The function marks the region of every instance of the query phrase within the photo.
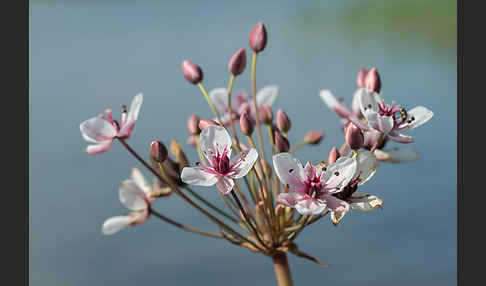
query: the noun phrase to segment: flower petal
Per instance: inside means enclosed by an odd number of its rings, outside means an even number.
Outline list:
[[[236,156],[230,160],[230,168],[233,169],[234,175],[230,176],[235,179],[236,179],[240,178],[244,176],[248,173],[255,163],[258,157],[258,153],[256,149],[252,148],[253,149],[243,151]]]
[[[125,137],[125,138],[130,136],[133,130],[134,126],[135,123],[138,118],[139,113],[143,100],[143,94],[139,92],[133,99],[130,106],[130,110],[128,111],[127,118],[125,123],[122,127],[118,135],[120,137]]]
[[[316,169],[310,162],[307,162],[304,168],[304,172],[306,177],[308,178],[312,178],[315,174],[316,175],[317,170]]]
[[[411,143],[414,141],[412,137],[410,136],[404,135],[394,131],[392,132],[390,132],[387,136],[393,141],[400,143]]]
[[[99,117],[94,117],[85,121],[80,124],[80,129],[83,137],[86,141],[95,143],[99,143],[104,142],[115,137],[117,132],[114,126],[106,120]]]
[[[331,211],[342,211],[346,212],[349,211],[349,204],[346,202],[335,197],[331,195],[328,195],[321,197],[321,199],[326,202],[327,208]]]
[[[228,112],[228,90],[225,88],[219,87],[221,88],[216,88],[212,90],[209,92],[209,96],[214,103],[215,107],[217,108],[219,112],[223,114],[227,114]]]
[[[136,221],[137,217],[129,215],[126,215],[122,216],[115,216],[108,219],[103,223],[102,228],[101,230],[104,235],[109,235],[113,234],[130,225],[134,222]]]
[[[304,199],[304,196],[300,194],[296,193],[280,193],[277,198],[276,201],[277,204],[282,204],[286,206],[294,208],[297,203],[303,199]]]
[[[367,110],[364,114],[370,126],[376,130],[380,131],[386,135],[387,134],[393,129],[394,125],[394,121],[393,117],[384,115],[383,116],[372,110]]]
[[[270,106],[273,104],[277,97],[279,88],[277,85],[270,85],[264,87],[257,92],[256,97],[257,105],[260,106],[263,104]]]
[[[335,226],[337,226],[347,212],[345,211],[332,211],[330,215],[330,219]]]
[[[340,157],[336,162],[332,164],[327,167],[325,172],[321,175],[321,181],[325,182],[325,187],[331,189],[335,190],[329,190],[330,193],[338,192],[341,190],[355,177],[357,169],[357,161],[351,158],[347,157]]]
[[[151,187],[150,186],[145,179],[141,172],[136,168],[132,168],[132,172],[131,177],[132,181],[141,189],[143,190],[147,197],[149,195],[151,191]]]
[[[331,92],[330,90],[321,90],[319,95],[326,105],[332,110],[339,116],[347,119],[351,114],[351,113],[347,107],[343,104],[339,102],[336,98]]]
[[[222,176],[220,177],[219,177],[216,183],[216,186],[220,192],[224,195],[225,195],[229,194],[232,190],[234,185],[234,183],[233,179],[226,177]]]
[[[382,208],[383,204],[382,200],[377,197],[373,195],[364,194],[360,193],[355,193],[349,198],[351,209],[356,210],[367,211],[372,210],[378,208]]]
[[[418,152],[411,148],[403,147],[397,147],[390,149],[380,150],[382,152],[386,152],[387,156],[385,161],[392,163],[406,163],[415,161],[419,159],[419,155]],[[375,154],[376,156],[376,151],[379,151],[379,150],[375,150]],[[377,158],[379,157],[378,155]]]
[[[181,174],[181,179],[184,183],[202,186],[210,186],[214,185],[217,181],[218,180],[217,175],[210,172],[204,167],[184,167]]]
[[[368,181],[375,173],[378,166],[378,162],[375,156],[372,152],[365,150],[363,151],[359,151],[356,159],[357,161],[357,172],[360,176],[358,185],[361,185]]]
[[[224,127],[217,125],[210,125],[201,131],[200,138],[200,146],[202,151],[206,157],[209,161],[212,159],[212,155],[216,155],[218,150],[221,155],[226,147],[228,157],[231,157],[231,149],[232,141],[230,136]]]
[[[304,199],[300,201],[295,205],[295,208],[300,214],[305,215],[314,215],[322,213],[326,208],[327,207],[325,203],[316,200],[308,199]]]
[[[379,109],[377,104],[381,102],[381,98],[376,92],[363,88],[356,90],[355,96],[357,96],[360,102],[360,109],[362,114],[365,115],[366,111],[372,110],[373,111],[378,112]]]
[[[149,205],[144,192],[134,181],[130,180],[126,180],[122,182],[122,183],[119,189],[119,198],[122,204],[128,208],[134,211],[139,211],[148,209]]]
[[[351,109],[353,113],[357,116],[361,114],[361,95],[362,91],[359,90],[361,89],[359,89],[355,91],[352,98]]]
[[[111,146],[113,141],[110,139],[111,140],[104,141],[98,144],[90,145],[89,144],[86,148],[86,152],[90,154],[94,154],[106,152]]]
[[[400,131],[404,131],[413,129],[425,123],[430,120],[433,116],[433,112],[425,107],[421,106],[417,106],[407,112],[408,116],[407,119],[412,121],[408,124],[406,120],[404,124],[403,124],[399,126]]]
[[[278,177],[284,184],[288,184],[290,188],[297,192],[302,191],[305,187],[304,183],[303,183],[306,179],[304,169],[300,161],[288,153],[280,153],[273,156],[273,163],[275,171]]]

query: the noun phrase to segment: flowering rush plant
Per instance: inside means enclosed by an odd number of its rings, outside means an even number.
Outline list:
[[[319,95],[325,104],[341,118],[344,142],[340,148],[333,147],[326,158],[312,158],[303,162],[294,154],[298,149],[308,145],[319,145],[325,134],[321,131],[309,131],[302,140],[291,146],[290,140],[291,122],[285,111],[279,109],[274,117],[271,107],[278,95],[278,87],[274,85],[264,87],[257,91],[256,78],[257,57],[266,48],[267,34],[264,23],[258,23],[250,33],[249,42],[252,51],[251,68],[251,97],[244,91],[233,94],[234,80],[245,71],[247,61],[245,48],[238,50],[229,60],[229,88],[216,88],[208,93],[203,84],[203,72],[199,66],[187,60],[182,62],[182,74],[188,82],[198,86],[214,115],[213,119],[202,119],[193,114],[188,118],[187,127],[190,134],[186,144],[197,149],[198,159],[189,161],[178,141],[172,141],[169,148],[171,157],[165,144],[157,140],[151,142],[147,151],[148,160],[131,148],[127,141],[132,135],[143,100],[143,94],[134,97],[128,110],[123,106],[120,121],[113,119],[111,110],[107,109],[105,113],[82,122],[80,128],[83,138],[93,144],[87,146],[86,151],[91,154],[105,153],[116,139],[154,176],[150,185],[138,169],[132,168],[131,178],[122,182],[119,191],[119,199],[131,212],[124,215],[111,217],[104,222],[101,229],[103,234],[110,235],[130,226],[139,226],[152,216],[188,232],[223,240],[270,257],[273,263],[278,285],[293,285],[287,257],[290,253],[326,267],[327,265],[299,248],[294,241],[306,228],[329,215],[331,223],[337,226],[349,210],[370,211],[383,206],[382,200],[376,196],[357,190],[373,177],[380,162],[403,163],[418,160],[418,153],[409,147],[386,148],[390,141],[402,144],[412,143],[414,138],[404,133],[427,122],[434,114],[427,108],[420,106],[407,110],[393,101],[389,104],[382,98],[380,77],[376,68],[360,70],[357,77],[357,86],[350,109],[328,90],[321,90]],[[175,194],[215,224],[217,231],[212,232],[183,224],[152,208],[153,201]],[[210,187],[219,193],[227,208],[223,210],[204,198],[193,186]]]

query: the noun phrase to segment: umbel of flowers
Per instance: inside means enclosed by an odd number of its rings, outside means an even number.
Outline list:
[[[199,158],[189,161],[178,141],[172,141],[169,150],[160,140],[151,141],[144,157],[131,148],[127,141],[132,135],[142,105],[143,94],[136,94],[128,110],[123,106],[120,121],[113,118],[111,110],[107,109],[104,115],[96,116],[81,123],[80,127],[83,138],[92,144],[87,146],[86,151],[91,154],[107,152],[114,141],[119,141],[153,176],[153,182],[149,184],[137,168],[132,169],[131,178],[123,181],[119,189],[119,200],[131,211],[126,214],[109,218],[102,224],[102,234],[111,235],[128,226],[139,226],[152,216],[186,231],[223,240],[272,258],[278,285],[292,285],[290,267],[287,260],[287,252],[327,267],[327,265],[300,249],[294,241],[305,229],[329,214],[330,220],[336,227],[350,210],[369,211],[383,206],[382,200],[375,196],[357,190],[366,188],[364,184],[374,176],[379,162],[409,162],[418,159],[418,153],[409,147],[385,148],[391,141],[401,144],[413,143],[413,138],[405,133],[427,122],[434,114],[427,108],[420,106],[407,110],[381,97],[381,80],[376,68],[359,70],[356,89],[350,109],[328,90],[320,90],[320,99],[342,119],[344,144],[339,148],[333,147],[326,158],[311,158],[305,161],[300,161],[294,153],[302,147],[311,145],[318,146],[325,134],[319,130],[310,131],[299,141],[291,140],[292,123],[284,109],[278,109],[275,116],[271,106],[275,103],[279,90],[277,85],[265,86],[257,91],[256,70],[258,55],[265,50],[268,37],[264,23],[258,23],[250,33],[249,44],[252,51],[251,64],[251,92],[239,91],[233,94],[233,87],[237,77],[243,74],[247,65],[246,49],[239,49],[229,60],[229,79],[227,88],[219,87],[207,92],[203,84],[203,72],[199,66],[187,60],[182,62],[182,74],[188,82],[198,86],[214,115],[211,119],[202,119],[194,114],[189,116],[187,126],[190,135],[187,144],[196,148]],[[175,194],[215,224],[216,230],[209,231],[183,224],[152,208],[154,200]],[[203,197],[204,193],[192,187],[212,188],[218,192],[228,209],[221,209]]]

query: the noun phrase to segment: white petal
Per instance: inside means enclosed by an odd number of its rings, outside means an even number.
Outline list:
[[[217,175],[208,172],[205,168],[201,167],[184,167],[181,174],[181,179],[184,183],[202,186],[210,186],[214,185],[217,181],[218,180]]]
[[[382,152],[386,152],[388,156],[387,161],[386,159],[387,162],[396,163],[404,163],[411,162],[415,161],[419,159],[419,155],[418,152],[411,148],[403,147],[397,147],[395,148],[382,150]],[[377,150],[375,150],[375,154]]]
[[[296,193],[280,193],[277,198],[276,201],[277,204],[282,204],[286,206],[293,207],[304,198],[304,196],[300,194]]]
[[[231,159],[230,164],[230,166],[235,166],[233,165],[237,164],[236,168],[233,169],[233,170],[235,174],[231,176],[232,178],[236,179],[240,178],[244,176],[248,173],[255,163],[258,157],[258,153],[256,149],[252,148],[252,149],[239,153],[238,155]]]
[[[430,120],[433,116],[433,112],[425,107],[421,106],[417,106],[407,112],[408,116],[408,120],[413,119],[410,124],[406,124],[401,131],[410,130],[415,128],[425,123]]]
[[[273,163],[275,171],[278,177],[284,184],[288,184],[290,188],[297,192],[302,190],[306,186],[302,183],[306,180],[304,169],[300,161],[288,153],[280,153],[273,156]]]
[[[277,97],[279,88],[277,85],[268,85],[270,86],[266,86],[257,92],[256,97],[257,105],[260,106],[263,104],[270,106],[273,104]]]
[[[372,210],[378,208],[382,208],[383,204],[382,200],[375,196],[366,194],[354,193],[350,199],[349,197],[351,209],[356,210],[367,211]]]
[[[229,194],[232,190],[234,185],[234,183],[233,179],[226,177],[219,177],[216,183],[216,186],[220,192],[224,195],[225,195]]]
[[[348,203],[344,201],[334,197],[330,195],[327,195],[321,198],[321,199],[326,202],[327,208],[331,211],[342,211],[346,212],[349,211],[349,205]]]
[[[214,103],[215,107],[217,108],[219,112],[223,114],[227,114],[228,112],[228,90],[225,88],[219,87],[221,88],[216,88],[212,90],[209,92],[209,96]]]
[[[135,123],[138,118],[140,109],[143,101],[143,94],[139,92],[133,99],[131,103],[130,108],[128,112],[126,121],[119,132],[119,137],[129,136],[133,129]]]
[[[360,105],[360,109],[362,114],[365,115],[366,111],[371,110],[377,112],[378,112],[379,108],[378,107],[378,103],[381,103],[381,97],[376,93],[372,91],[367,89],[361,88],[356,91],[355,96],[359,97]]]
[[[360,97],[362,92],[361,92],[360,89],[356,90],[354,94],[353,93],[351,108],[352,111],[355,115],[360,114],[361,114],[361,101]]]
[[[132,171],[131,178],[138,187],[143,190],[146,195],[148,196],[151,191],[151,188],[147,181],[145,179],[141,172],[136,168],[132,168]]]
[[[359,151],[356,159],[357,161],[357,172],[360,176],[358,185],[361,185],[368,181],[375,173],[378,166],[378,162],[374,154],[369,151],[365,150],[363,151]]]
[[[88,145],[86,149],[87,153],[91,154],[95,154],[105,152],[111,147],[113,141],[110,139],[111,140],[104,141],[98,144],[90,145]]]
[[[295,208],[300,214],[305,215],[314,215],[322,213],[326,208],[326,204],[322,202],[316,201],[309,199],[305,199],[300,201],[295,205]]]
[[[122,182],[122,183],[119,189],[119,198],[122,204],[123,204],[128,208],[134,211],[146,210],[149,207],[148,202],[146,199],[146,195],[143,190],[136,185],[132,180],[126,180]]]
[[[110,235],[115,233],[128,226],[134,222],[137,218],[134,216],[126,215],[124,216],[118,216],[112,217],[108,219],[104,222],[102,226],[102,230],[101,230],[104,235]]]
[[[106,120],[99,117],[94,117],[85,121],[80,124],[80,128],[83,138],[89,142],[97,143],[104,142],[116,136],[116,131],[115,127]]]
[[[368,121],[369,125],[375,129],[385,134],[387,134],[393,129],[394,123],[393,117],[390,116],[380,115],[376,112],[371,110],[367,110],[364,115]]]
[[[354,159],[347,157],[340,157],[336,162],[328,166],[325,171],[321,178],[321,180],[325,182],[328,188],[339,188],[335,191],[341,190],[355,177],[357,169],[357,163]]]
[[[394,132],[390,132],[387,136],[393,141],[400,143],[411,143],[414,141],[412,137],[402,134]]]
[[[351,113],[345,105],[339,102],[331,92],[330,90],[321,90],[319,95],[326,105],[338,115],[343,118],[348,118],[351,114]]]
[[[232,141],[230,136],[224,127],[217,125],[210,125],[201,131],[200,138],[200,144],[202,152],[205,154],[206,158],[210,159],[211,154],[217,153],[217,149],[221,155],[224,149],[227,148],[227,155],[231,158],[231,149]]]

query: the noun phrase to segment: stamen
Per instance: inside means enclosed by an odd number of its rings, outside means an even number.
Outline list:
[[[339,176],[340,173],[337,171],[334,173],[334,175]]]

